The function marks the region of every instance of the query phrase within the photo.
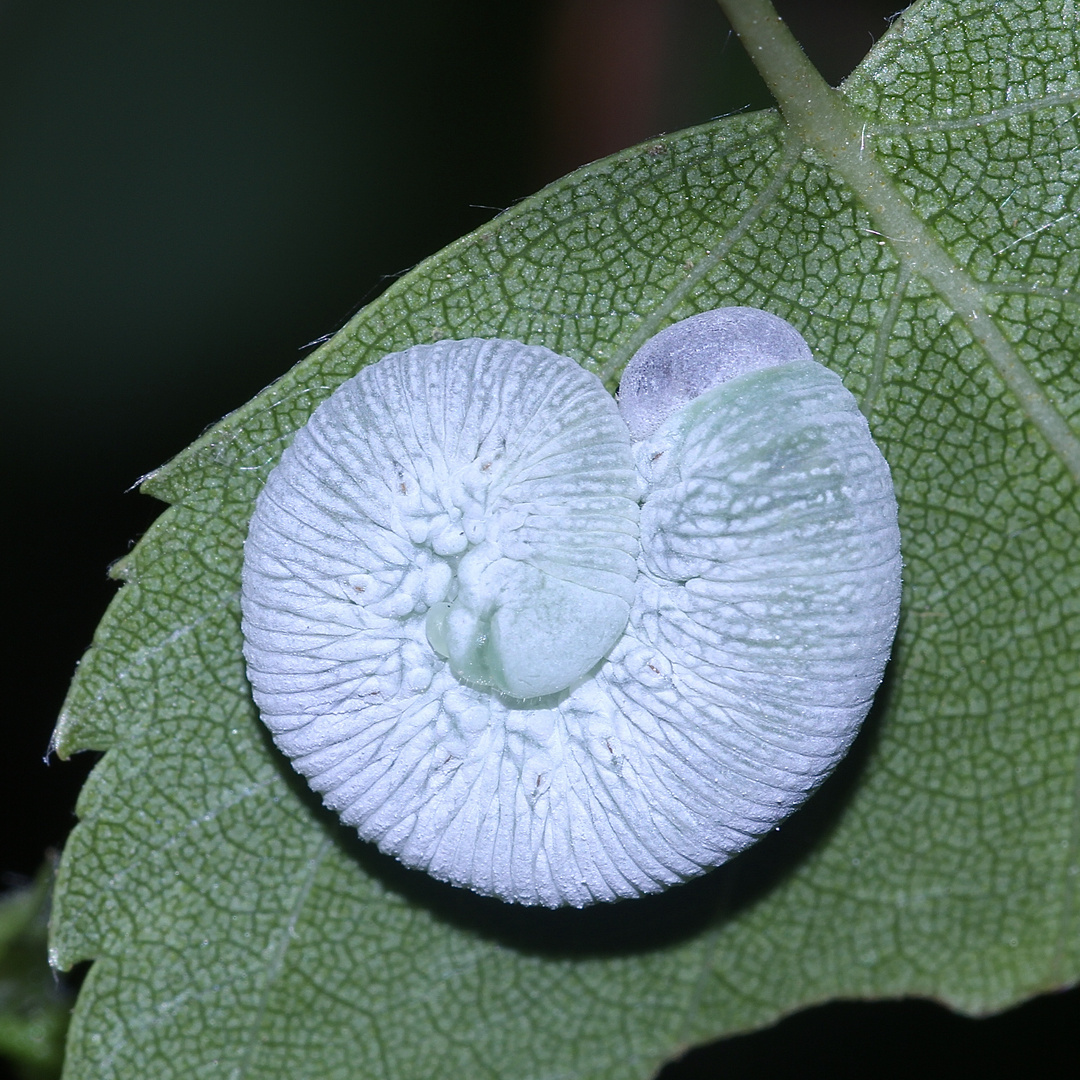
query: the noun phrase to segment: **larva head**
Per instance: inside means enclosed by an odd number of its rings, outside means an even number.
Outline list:
[[[747,372],[783,364],[796,360],[813,360],[811,351],[797,330],[781,318],[761,309],[734,306],[708,311],[672,324],[649,340],[634,354],[624,371],[619,389],[619,408],[635,442],[655,431],[668,417],[711,388]]]

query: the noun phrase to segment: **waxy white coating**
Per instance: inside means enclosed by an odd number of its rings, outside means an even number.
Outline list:
[[[655,892],[721,864],[794,811],[844,754],[869,707],[888,656],[899,610],[899,537],[890,475],[859,410],[837,376],[810,358],[747,372],[705,392],[635,443],[602,385],[571,360],[515,342],[474,340],[413,347],[363,370],[321,405],[277,465],[258,501],[245,549],[242,601],[245,654],[256,703],[278,746],[342,820],[404,863],[455,884],[519,903],[578,906]]]

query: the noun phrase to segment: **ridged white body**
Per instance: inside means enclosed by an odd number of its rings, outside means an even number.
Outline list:
[[[258,501],[245,551],[242,599],[248,670],[259,710],[276,743],[342,820],[406,864],[479,892],[526,904],[581,905],[655,892],[723,863],[794,810],[843,755],[868,709],[888,656],[899,610],[899,539],[890,474],[853,400],[836,375],[809,359],[749,372],[706,392],[636,444],[601,384],[571,360],[513,342],[472,340],[415,347],[363,370],[320,406],[272,473]],[[543,697],[514,696],[506,686],[547,686]],[[445,637],[454,619],[463,634],[454,654]]]

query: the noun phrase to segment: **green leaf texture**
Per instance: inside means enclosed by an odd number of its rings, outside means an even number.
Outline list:
[[[1080,978],[1080,663],[1080,503],[1069,463],[1080,416],[1080,31],[1073,3],[956,1],[919,3],[902,17],[843,88],[873,154],[926,227],[932,265],[957,267],[1051,411],[1055,430],[1005,380],[968,320],[921,271],[928,254],[883,236],[850,189],[772,113],[748,114],[656,140],[575,172],[434,257],[397,283],[329,342],[148,480],[143,489],[173,504],[117,571],[125,581],[78,672],[55,737],[58,751],[108,750],[86,785],[60,871],[50,947],[58,967],[93,959],[71,1027],[66,1077],[244,1078],[645,1077],[686,1045],[771,1022],[788,1011],[832,997],[932,996],[968,1013],[984,1013]],[[643,340],[673,320],[726,303],[765,307],[790,320],[861,401],[897,481],[905,555],[904,614],[893,661],[868,726],[839,772],[778,832],[727,867],[660,897],[579,911],[524,910],[473,896],[405,870],[341,830],[268,743],[250,699],[241,654],[237,595],[242,542],[255,495],[283,448],[319,401],[364,364],[414,343],[475,335],[519,338],[572,356],[614,386],[623,363]]]

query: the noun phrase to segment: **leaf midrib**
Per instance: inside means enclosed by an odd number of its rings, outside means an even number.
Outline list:
[[[840,92],[827,86],[767,0],[719,0],[720,4],[766,82],[790,127],[821,160],[821,165],[847,182],[901,263],[924,279],[956,314],[1012,394],[1019,407],[1039,431],[1075,480],[1080,485],[1080,438],[1016,353],[986,308],[987,291],[944,249],[938,236],[917,214],[898,188],[895,179],[868,148],[861,119]]]

